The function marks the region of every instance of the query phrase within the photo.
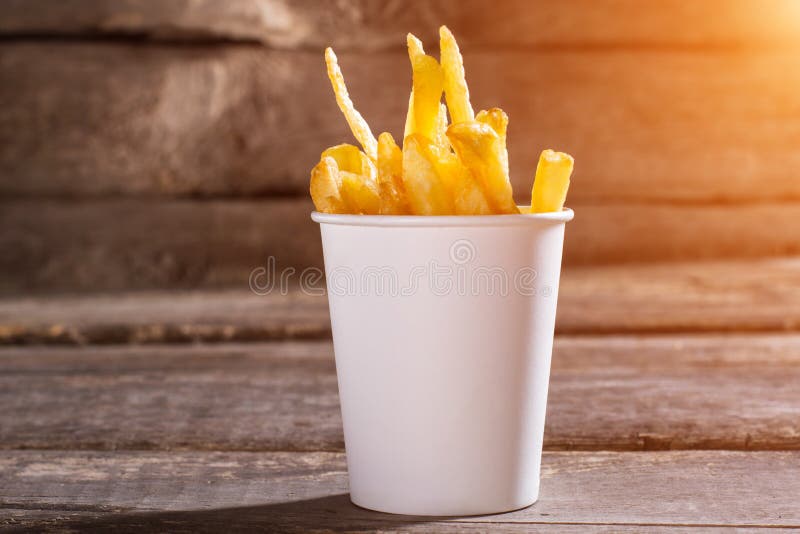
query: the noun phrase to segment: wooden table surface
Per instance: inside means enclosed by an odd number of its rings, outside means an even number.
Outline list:
[[[10,298],[0,301],[0,499],[0,530],[131,530],[193,532],[253,529],[280,531],[526,532],[540,529],[573,532],[800,528],[800,260],[783,259],[753,262],[584,268],[564,272],[548,408],[540,501],[524,510],[494,516],[438,518],[396,516],[359,509],[349,502],[337,388],[325,297],[299,294],[259,296],[240,291],[172,294],[158,293],[88,297]]]

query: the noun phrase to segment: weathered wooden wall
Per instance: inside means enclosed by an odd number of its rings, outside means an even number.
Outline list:
[[[406,31],[416,32],[434,51],[437,25],[447,23],[461,41],[475,107],[502,106],[510,115],[511,167],[519,201],[526,197],[538,151],[549,146],[571,152],[578,160],[569,203],[578,214],[569,227],[565,260],[567,265],[800,254],[800,4],[792,0],[574,0],[554,2],[453,0],[402,2],[301,0],[174,1],[136,0],[7,0],[0,5],[0,283],[1,292],[223,285],[242,285],[249,271],[273,254],[283,266],[319,265],[321,253],[317,228],[308,220],[307,175],[323,147],[351,139],[325,78],[321,49],[331,43],[337,50],[354,99],[375,130],[401,131],[410,77],[403,45]]]

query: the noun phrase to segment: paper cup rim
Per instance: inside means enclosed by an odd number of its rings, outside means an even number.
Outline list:
[[[411,215],[370,215],[336,214],[323,213],[315,211],[311,212],[311,219],[317,223],[339,225],[373,227],[456,227],[469,226],[520,226],[532,224],[539,222],[566,223],[574,218],[574,211],[568,208],[563,208],[561,212],[508,214],[496,215],[472,215],[468,216],[458,215],[425,216]]]

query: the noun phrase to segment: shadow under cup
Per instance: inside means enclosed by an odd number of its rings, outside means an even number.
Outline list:
[[[352,502],[360,506],[384,512],[418,515],[467,515],[497,513],[528,506],[538,499],[542,444],[565,224],[574,217],[572,210],[553,213],[481,216],[373,216],[312,213],[312,220],[320,223]]]

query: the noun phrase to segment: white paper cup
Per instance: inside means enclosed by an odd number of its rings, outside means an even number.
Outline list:
[[[362,507],[385,512],[416,515],[471,515],[503,512],[529,506],[538,499],[542,443],[565,223],[573,218],[572,210],[555,213],[487,216],[367,216],[312,213],[312,220],[320,222],[352,502]]]

